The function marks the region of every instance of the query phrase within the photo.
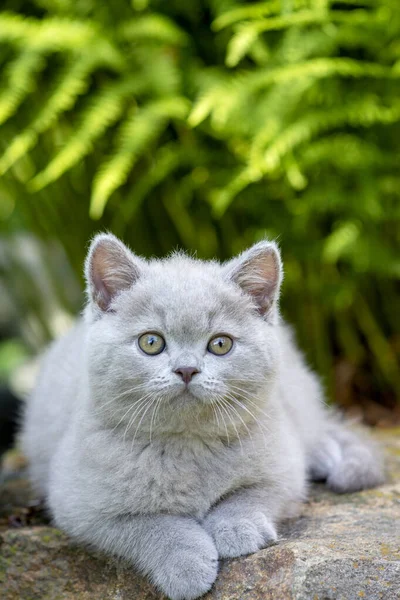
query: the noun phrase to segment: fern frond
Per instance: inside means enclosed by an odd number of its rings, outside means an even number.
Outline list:
[[[78,97],[84,93],[87,89],[89,84],[89,75],[93,69],[97,66],[99,59],[98,55],[90,56],[86,56],[68,65],[62,73],[56,86],[52,94],[31,124],[20,134],[14,138],[3,155],[0,159],[0,174],[4,173],[32,148],[36,143],[39,135],[51,127],[60,115],[73,107]]]
[[[153,102],[140,109],[134,111],[133,115],[124,122],[120,129],[119,138],[115,152],[109,161],[101,166],[94,180],[90,209],[91,218],[97,219],[101,217],[108,199],[113,192],[125,182],[132,167],[140,156],[159,135],[170,119],[184,120],[188,111],[188,103],[186,99],[179,97],[174,97]]]
[[[323,165],[330,164],[342,171],[352,171],[356,169],[370,169],[374,167],[380,166],[388,168],[396,168],[400,161],[400,157],[382,149],[375,144],[355,134],[345,133],[334,133],[334,134],[326,136],[321,139],[317,139],[303,149],[299,158],[302,168],[312,170],[317,165]]]
[[[125,107],[126,100],[141,89],[140,83],[135,80],[123,80],[122,82],[109,86],[92,99],[89,106],[81,115],[80,123],[64,146],[47,166],[31,180],[30,187],[32,191],[37,191],[57,179],[64,173],[84,158],[92,149],[94,142],[101,137],[108,128],[118,121]]]
[[[132,41],[141,41],[152,40],[162,44],[177,45],[185,45],[188,40],[187,34],[170,19],[162,15],[153,13],[137,17],[123,24],[118,33],[122,39]]]
[[[220,219],[231,203],[238,194],[252,183],[260,180],[263,175],[261,171],[250,167],[244,167],[238,174],[234,175],[230,181],[223,189],[215,190],[212,194],[210,199],[213,210],[213,214]]]
[[[152,163],[150,168],[134,185],[127,201],[123,202],[114,219],[114,224],[117,229],[123,231],[125,227],[132,219],[139,209],[145,197],[174,171],[187,162],[188,158],[187,152],[176,142],[171,142],[158,149],[152,159]]]
[[[329,17],[325,11],[304,10],[297,12],[288,14],[243,24],[243,29],[246,28],[253,31],[256,35],[270,31],[277,31],[290,28],[323,23],[329,21]]]
[[[30,49],[36,52],[46,53],[55,52],[65,52],[74,56],[79,56],[80,52],[94,54],[98,53],[102,59],[102,63],[116,69],[122,68],[124,64],[124,59],[123,55],[101,30],[101,29],[92,22],[81,21],[65,18],[49,17],[42,20],[25,17],[10,13],[0,13],[0,42],[4,42],[23,50]]]
[[[194,105],[188,123],[193,127],[198,125],[209,116],[213,117],[214,123],[219,129],[224,127],[232,116],[248,103],[250,96],[268,86],[287,83],[291,81],[307,80],[311,83],[313,79],[317,80],[337,76],[353,78],[376,78],[399,79],[400,70],[375,63],[369,63],[347,58],[316,58],[307,60],[301,63],[290,64],[270,70],[264,70],[248,73],[235,75],[230,79],[216,85],[204,93]]]
[[[333,263],[337,262],[343,253],[355,243],[360,234],[360,228],[355,222],[346,222],[341,224],[328,236],[324,242],[323,257],[325,261]]]
[[[2,92],[0,96],[0,125],[13,115],[18,109],[20,105],[27,95],[33,91],[37,73],[44,68],[45,64],[44,56],[40,53],[28,50],[15,57],[15,60],[8,64],[7,69],[8,82],[6,87]]]
[[[239,6],[225,12],[217,17],[212,23],[212,27],[214,31],[219,31],[240,21],[249,21],[253,19],[259,19],[262,17],[279,14],[282,9],[282,2],[279,0],[273,0],[269,2],[258,2],[253,4],[249,4],[245,6]],[[308,0],[294,0],[291,4],[293,10],[309,4]]]
[[[390,108],[377,103],[376,97],[369,99],[365,98],[346,107],[340,107],[327,114],[325,110],[316,112],[301,119],[288,128],[280,135],[274,141],[265,152],[263,159],[265,172],[269,173],[275,170],[284,156],[302,144],[312,139],[317,135],[344,125],[350,125],[354,127],[369,127],[377,123],[387,125],[400,120],[400,102],[396,102]]]
[[[221,14],[212,22],[212,27],[214,31],[219,31],[240,22],[245,23],[250,23],[274,15],[293,16],[300,9],[307,8],[315,12],[325,12],[327,8],[335,4],[335,0],[329,0],[321,2],[310,2],[310,0],[292,0],[287,11],[280,0],[272,0],[268,2],[258,2],[232,8]],[[341,5],[349,4],[352,8],[359,6],[363,9],[368,6],[374,8],[384,7],[387,6],[387,0],[340,0]],[[396,8],[394,2],[391,7]],[[274,23],[281,23],[279,20]],[[344,12],[339,12],[343,16]],[[362,19],[362,15],[357,17]]]
[[[235,67],[251,49],[259,38],[258,33],[251,28],[242,25],[237,28],[237,31],[230,41],[227,47],[226,64],[229,67]]]
[[[375,14],[370,11],[362,9],[357,9],[350,11],[344,11],[334,10],[330,11],[320,10],[306,10],[252,22],[242,25],[258,34],[265,33],[271,31],[278,31],[296,27],[301,27],[309,25],[318,25],[324,23],[350,23],[354,25],[366,25],[375,23],[379,18],[387,23],[388,13],[384,10]]]
[[[154,48],[154,45],[148,45],[142,48],[139,43],[134,45],[134,56],[139,62],[137,76],[145,80],[151,97],[165,97],[180,94],[182,85],[182,75],[173,52],[166,50],[164,46]]]
[[[51,50],[68,50],[76,52],[80,48],[86,46],[91,42],[95,42],[99,32],[91,22],[76,21],[65,18],[50,17],[46,19],[42,20],[11,13],[0,13],[0,42],[7,42],[15,46],[24,47],[34,47],[38,50],[46,51]]]
[[[220,85],[216,85],[207,91],[203,93],[200,97],[195,103],[188,117],[188,123],[190,127],[195,127],[201,124],[212,112],[215,106],[221,98]]]
[[[375,63],[371,63],[348,58],[315,58],[303,62],[276,68],[266,73],[256,74],[252,74],[247,77],[246,86],[246,90],[257,91],[268,85],[283,83],[295,79],[305,78],[324,79],[330,77],[337,76],[351,78],[391,78],[395,79],[400,77],[399,70],[395,68]]]

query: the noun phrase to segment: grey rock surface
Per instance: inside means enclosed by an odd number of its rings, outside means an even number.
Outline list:
[[[321,485],[312,488],[309,502],[304,506],[300,517],[286,522],[281,526],[279,543],[253,555],[221,563],[219,578],[211,591],[203,600],[358,600],[362,598],[370,600],[400,600],[400,430],[378,433],[387,449],[388,482],[380,488],[355,494],[333,495]],[[30,520],[17,515],[29,499],[29,490],[22,480],[3,485],[0,496],[0,599],[8,600],[153,600],[162,598],[145,579],[135,573],[131,567],[77,546],[64,534],[48,525],[31,523],[24,526]],[[9,526],[11,512],[11,522],[24,525],[18,528]]]

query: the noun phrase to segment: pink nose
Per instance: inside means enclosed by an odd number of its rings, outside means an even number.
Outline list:
[[[180,375],[183,381],[187,384],[191,381],[192,377],[200,371],[198,369],[194,367],[178,367],[175,371],[176,374]]]

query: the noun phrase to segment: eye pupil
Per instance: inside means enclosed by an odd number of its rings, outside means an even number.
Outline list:
[[[207,349],[210,353],[220,356],[227,354],[231,349],[233,345],[233,340],[228,336],[217,336],[210,340]]]
[[[148,334],[148,333],[140,336],[138,340],[139,347],[145,354],[154,355],[160,354],[165,348],[165,342],[164,338],[160,335],[156,334]]]

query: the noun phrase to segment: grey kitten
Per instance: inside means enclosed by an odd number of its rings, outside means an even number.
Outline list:
[[[200,261],[178,253],[164,260],[147,261],[134,255],[113,235],[98,235],[92,243],[86,263],[88,302],[84,317],[68,335],[53,345],[47,356],[35,391],[26,409],[22,433],[23,448],[30,461],[30,474],[36,490],[45,496],[56,524],[77,539],[129,560],[172,600],[195,599],[209,590],[218,574],[218,559],[253,553],[276,540],[278,520],[293,513],[293,507],[307,496],[307,479],[323,479],[334,491],[345,492],[377,485],[383,481],[381,462],[369,445],[347,429],[324,406],[320,386],[314,374],[309,371],[279,316],[277,303],[282,276],[281,258],[276,244],[264,240],[225,264]]]

